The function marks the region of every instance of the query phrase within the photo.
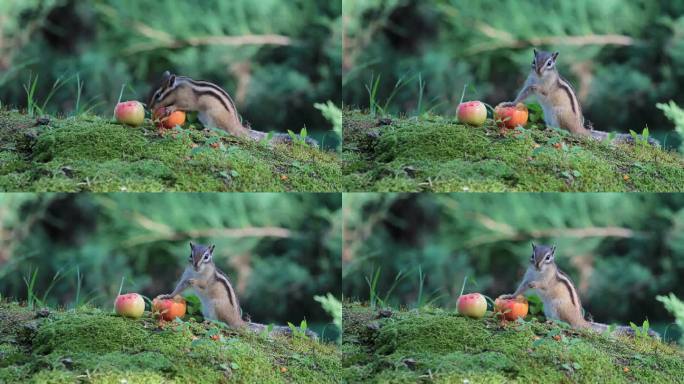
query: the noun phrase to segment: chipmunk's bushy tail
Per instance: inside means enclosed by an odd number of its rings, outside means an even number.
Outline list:
[[[273,325],[269,334],[272,335],[284,335],[291,336],[293,335],[293,331],[290,327],[286,326]],[[257,323],[251,322],[247,322],[247,326],[252,332],[260,333],[268,329],[268,325]],[[304,331],[306,336],[313,340],[318,340],[318,335],[314,332],[308,329]]]
[[[270,142],[274,144],[280,143],[284,143],[289,144],[293,143],[293,138],[289,134],[281,133],[277,133],[272,135]],[[265,132],[257,131],[249,128],[249,134],[251,138],[258,141],[262,140],[269,135]],[[304,140],[306,144],[314,148],[318,148],[318,142],[312,138],[306,137]],[[299,135],[296,136],[299,137]]]
[[[635,330],[628,326],[615,326],[611,333],[612,335],[633,337],[636,336]],[[609,325],[605,324],[593,322],[587,322],[587,325],[592,329],[600,333],[603,333],[609,330]],[[660,335],[656,332],[649,329],[648,332],[649,336],[656,339],[660,339]]]
[[[636,139],[629,134],[618,133],[613,136],[612,142],[617,143],[625,143],[634,144]],[[608,132],[594,130],[590,130],[591,137],[597,140],[602,141],[607,140],[609,136]],[[655,146],[660,146],[660,143],[656,140],[649,137],[647,140],[650,145]],[[641,135],[638,136],[641,138]]]

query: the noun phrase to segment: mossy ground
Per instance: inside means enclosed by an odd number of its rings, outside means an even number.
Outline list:
[[[404,118],[378,119],[360,111],[344,111],[343,175],[345,191],[434,191],[439,192],[488,191],[658,191],[667,192],[684,190],[684,159],[676,153],[645,145],[618,144],[612,145],[585,138],[572,137],[563,131],[533,128],[502,133],[489,119],[484,127],[467,127],[452,119],[436,116],[408,119]]]
[[[378,311],[357,303],[345,303],[343,313],[344,329],[342,351],[344,382],[373,382],[500,383],[667,383],[684,382],[684,353],[676,347],[645,337],[630,338],[605,336],[588,330],[578,331],[555,324],[540,323],[536,321],[504,324],[492,317],[477,320],[464,317],[452,311],[430,308],[419,311],[393,311],[390,317],[380,317]]]
[[[230,329],[196,322],[173,322],[162,325],[148,316],[135,320],[124,318],[97,309],[89,308],[72,311],[53,311],[46,317],[39,317],[36,312],[16,304],[0,303],[0,383],[30,382],[37,383],[68,383],[81,382],[104,383],[216,383],[229,382],[252,383],[339,383],[341,368],[339,352],[335,346],[310,340],[304,337],[264,336],[247,331]]]
[[[138,191],[339,191],[341,187],[341,173],[339,160],[336,154],[302,145],[279,144],[274,146],[197,129],[172,130],[162,136],[150,123],[134,128],[121,125],[100,117],[86,115],[73,118],[51,118],[46,125],[37,125],[35,119],[16,112],[0,110],[0,191],[90,191],[103,192]]]

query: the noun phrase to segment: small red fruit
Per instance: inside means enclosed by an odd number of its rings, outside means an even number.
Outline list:
[[[186,118],[186,114],[182,111],[176,111],[169,113],[164,107],[160,107],[154,111],[153,116],[153,121],[155,121],[159,127],[163,127],[169,129],[173,128],[177,125],[184,125]]]
[[[513,129],[519,125],[524,126],[528,120],[528,109],[523,103],[519,103],[513,107],[505,107],[500,104],[495,108],[494,117],[500,127],[505,127],[511,129]]]
[[[154,314],[159,315],[163,319],[167,321],[171,321],[178,317],[184,316],[186,312],[186,302],[181,296],[176,296],[172,299],[163,299],[155,298],[152,303],[152,310]]]
[[[520,295],[515,298],[511,299],[504,299],[500,297],[496,299],[494,304],[495,312],[503,314],[504,318],[509,321],[515,321],[519,317],[523,318],[527,315],[529,306],[527,300],[524,296]]]

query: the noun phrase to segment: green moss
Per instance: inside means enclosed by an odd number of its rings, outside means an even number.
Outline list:
[[[84,116],[62,119],[52,118],[48,125],[36,126],[34,120],[15,112],[0,111],[0,191],[115,191],[317,191],[324,192],[341,190],[341,172],[339,160],[336,154],[300,145],[278,145],[270,146],[249,140],[222,135],[213,131],[200,131],[192,128],[167,132],[162,138],[150,124],[135,128],[116,124],[96,116]]]
[[[503,133],[490,121],[482,128],[468,127],[438,116],[428,116],[419,120],[398,118],[380,122],[366,114],[356,111],[346,111],[344,115],[345,140],[343,150],[342,163],[345,191],[427,191],[446,192],[481,191],[684,191],[684,160],[679,154],[648,146],[623,144],[611,145],[584,138],[573,137],[564,132],[540,129],[536,126],[519,132],[509,131]]]
[[[349,382],[399,382],[412,383],[426,381],[441,383],[464,382],[491,383],[566,382],[589,383],[668,382],[684,374],[684,353],[674,345],[669,345],[647,338],[613,338],[585,330],[580,331],[535,321],[503,324],[492,317],[476,320],[463,317],[453,312],[432,308],[409,311],[394,311],[389,318],[381,317],[365,305],[346,303],[344,307],[342,356],[345,380]],[[552,338],[557,332],[559,340]]]
[[[0,330],[0,354],[3,358],[0,367],[0,382],[76,382],[87,376],[91,383],[120,383],[124,380],[137,383],[238,382],[245,383],[338,382],[341,367],[339,354],[336,347],[302,338],[277,337],[268,338],[243,330],[238,330],[193,322],[177,322],[161,325],[147,314],[138,320],[123,318],[91,307],[68,312],[54,311],[47,317],[36,317],[34,313],[16,304],[0,304],[0,313],[3,317]],[[30,338],[22,334],[25,328],[30,329]]]

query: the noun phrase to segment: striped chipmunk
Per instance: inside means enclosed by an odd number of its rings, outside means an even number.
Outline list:
[[[185,289],[192,287],[200,300],[202,308],[202,313],[205,320],[211,320],[223,322],[231,327],[237,328],[246,327],[250,330],[258,333],[268,329],[267,325],[243,320],[240,304],[235,291],[226,274],[217,268],[213,260],[214,245],[206,246],[190,242],[190,254],[187,265],[176,287],[171,294],[157,296],[161,299],[170,299],[182,293]],[[272,326],[271,334],[292,335],[292,329],[287,326]],[[313,339],[317,339],[316,333],[306,329],[306,335]]]
[[[574,90],[570,83],[561,76],[556,67],[556,63],[559,52],[538,51],[534,48],[534,55],[530,72],[522,88],[514,101],[502,103],[503,106],[513,106],[525,100],[532,94],[536,95],[543,111],[545,124],[549,127],[557,127],[568,131],[575,135],[584,136],[590,136],[597,140],[606,140],[609,136],[607,132],[593,130],[593,127],[586,128],[581,106]],[[617,142],[634,142],[634,138],[628,134],[616,134],[613,140]],[[648,142],[653,145],[659,145],[656,140],[649,138]]]
[[[567,323],[574,328],[589,328],[601,333],[609,329],[608,325],[585,320],[579,294],[573,283],[567,275],[560,270],[555,262],[556,246],[536,245],[532,243],[533,251],[529,261],[529,265],[522,281],[517,290],[512,295],[501,295],[505,299],[510,299],[522,294],[529,289],[535,289],[542,300],[546,318],[550,320],[559,320]],[[627,336],[634,336],[635,332],[630,326],[616,326],[611,334]],[[649,336],[659,338],[658,334],[653,331],[648,330]]]
[[[176,110],[187,112],[198,112],[198,118],[205,128],[215,127],[226,131],[234,136],[251,138],[258,141],[267,137],[267,133],[250,129],[243,125],[234,102],[227,92],[217,85],[207,81],[194,80],[188,77],[178,76],[165,71],[159,84],[150,93],[147,105],[150,111],[154,111],[164,106],[168,114]],[[272,136],[271,143],[289,143],[293,140],[288,134],[278,133]],[[313,147],[317,147],[317,141],[307,137],[305,142]]]

